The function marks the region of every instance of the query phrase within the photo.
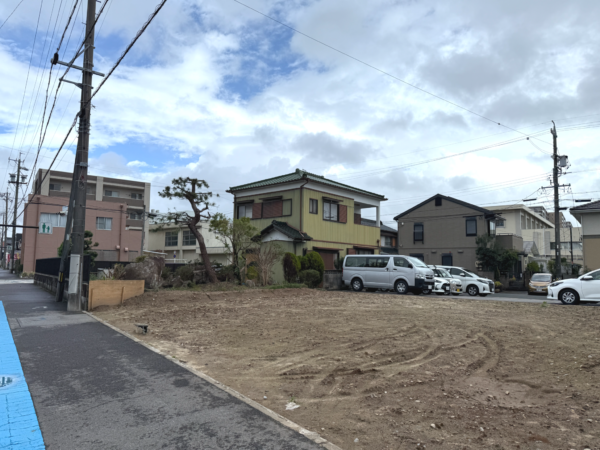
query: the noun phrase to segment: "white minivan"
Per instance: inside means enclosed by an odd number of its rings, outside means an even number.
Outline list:
[[[345,284],[355,291],[361,291],[364,287],[368,290],[385,289],[392,289],[401,294],[412,292],[419,295],[424,290],[434,290],[434,278],[433,271],[419,259],[408,256],[368,255],[347,255],[344,260],[342,278]]]

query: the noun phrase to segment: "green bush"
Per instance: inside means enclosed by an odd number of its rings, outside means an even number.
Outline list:
[[[246,279],[251,280],[256,280],[258,277],[258,272],[256,268],[252,265],[251,265],[247,267]]]
[[[194,277],[194,269],[193,265],[187,264],[184,266],[178,267],[175,272],[175,275],[180,277],[183,281],[193,281]]]
[[[502,283],[499,281],[495,281],[495,286],[496,288],[500,288],[501,290],[502,286]]]
[[[284,278],[288,283],[292,283],[296,280],[297,276],[301,269],[301,263],[299,258],[293,253],[288,252],[284,254],[283,262]]]
[[[325,268],[323,260],[319,253],[312,251],[303,256],[301,260],[301,265],[302,271],[311,270],[316,270],[319,274],[319,283],[323,280],[323,276]]]
[[[299,278],[302,283],[307,285],[310,288],[316,288],[321,282],[321,274],[317,271],[312,269],[308,269],[300,272],[299,274]]]
[[[144,261],[147,257],[147,255],[141,255],[137,257],[136,257],[134,261],[135,263],[139,263]]]
[[[526,270],[531,273],[533,274],[538,273],[540,272],[540,268],[538,263],[534,261],[531,262],[526,265]]]
[[[164,267],[161,273],[161,277],[164,279],[165,279],[169,278],[172,274],[173,273],[170,267]]]

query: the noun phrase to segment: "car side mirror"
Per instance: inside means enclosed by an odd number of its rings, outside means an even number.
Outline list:
[[[460,275],[461,276],[465,276],[466,274],[461,272]]]
[[[408,268],[413,269],[413,265],[409,263],[408,266]]]
[[[593,277],[591,276],[585,276],[581,279],[587,281],[593,280]]]

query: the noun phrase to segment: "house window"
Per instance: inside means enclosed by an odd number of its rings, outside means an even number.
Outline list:
[[[96,229],[99,230],[112,230],[112,218],[98,217],[97,216],[96,223]]]
[[[496,234],[496,224],[495,220],[488,220],[488,235],[491,236],[495,236]]]
[[[466,218],[466,236],[477,236],[477,219],[474,217],[470,218]]]
[[[61,184],[54,183],[50,183],[49,188],[50,191],[61,191]]]
[[[187,230],[183,230],[183,245],[186,246],[195,246],[196,244],[196,238],[194,234],[189,229]]]
[[[107,197],[119,197],[119,193],[118,191],[106,190],[105,191],[104,195]]]
[[[414,226],[414,242],[423,242],[424,240],[424,225],[421,223],[415,223]]]
[[[291,216],[292,214],[292,200],[290,199],[286,199],[288,200],[283,200],[282,212],[282,216]]]
[[[167,231],[165,234],[165,247],[170,247],[177,246],[178,244],[178,236],[179,232],[177,231]]]
[[[143,215],[142,213],[130,212],[129,215],[129,219],[134,220],[143,220]]]
[[[323,200],[323,220],[338,222],[338,215],[339,205],[331,201]]]
[[[442,254],[442,265],[447,266],[452,266],[453,264],[453,259],[452,254]]]
[[[384,247],[394,247],[393,237],[389,236],[382,236],[381,238],[383,248]]]
[[[435,200],[435,205],[436,207],[441,206],[442,206],[442,198],[440,197],[436,197]]]
[[[66,214],[58,214],[44,213],[40,213],[40,223],[50,223],[54,227],[65,227],[66,225],[67,218]]]
[[[251,203],[245,203],[247,204],[242,204],[238,205],[237,216],[238,219],[245,217],[252,218],[252,208],[253,204]]]
[[[496,227],[503,228],[505,227],[505,219],[496,219]]]
[[[142,200],[143,198],[143,194],[141,193],[131,193],[130,195],[132,199]]]
[[[94,195],[95,193],[94,187],[89,185],[87,185],[86,188],[86,194],[90,195]]]
[[[314,214],[318,214],[318,200],[316,199],[310,199],[309,202],[309,213]]]

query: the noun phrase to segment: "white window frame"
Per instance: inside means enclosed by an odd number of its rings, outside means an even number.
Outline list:
[[[166,231],[165,234],[165,247],[178,247],[179,245],[179,231],[175,231],[171,230],[172,231]],[[173,236],[174,234],[176,238],[176,243],[174,244],[167,244],[167,238],[172,238]]]
[[[56,191],[60,192],[62,189],[62,185],[59,183],[50,183],[49,186],[49,190],[52,191]],[[58,186],[58,189],[53,189],[53,187],[55,187]]]
[[[66,214],[50,213],[40,213],[40,223],[44,222],[45,223],[50,223],[54,227],[59,227],[63,228],[66,226],[67,216]]]
[[[183,231],[182,229],[182,246],[196,246],[197,244],[197,240],[195,236],[192,232],[192,231],[188,229],[184,229]],[[186,239],[186,235],[193,240],[193,243],[186,243]],[[187,242],[189,242],[189,238],[188,240]]]
[[[112,218],[108,217],[96,217],[96,230],[103,231],[112,231]]]
[[[115,191],[106,189],[104,191],[104,196],[106,197],[110,197],[119,198],[120,196],[120,195],[119,191]],[[109,192],[110,194],[110,195],[108,194]]]

